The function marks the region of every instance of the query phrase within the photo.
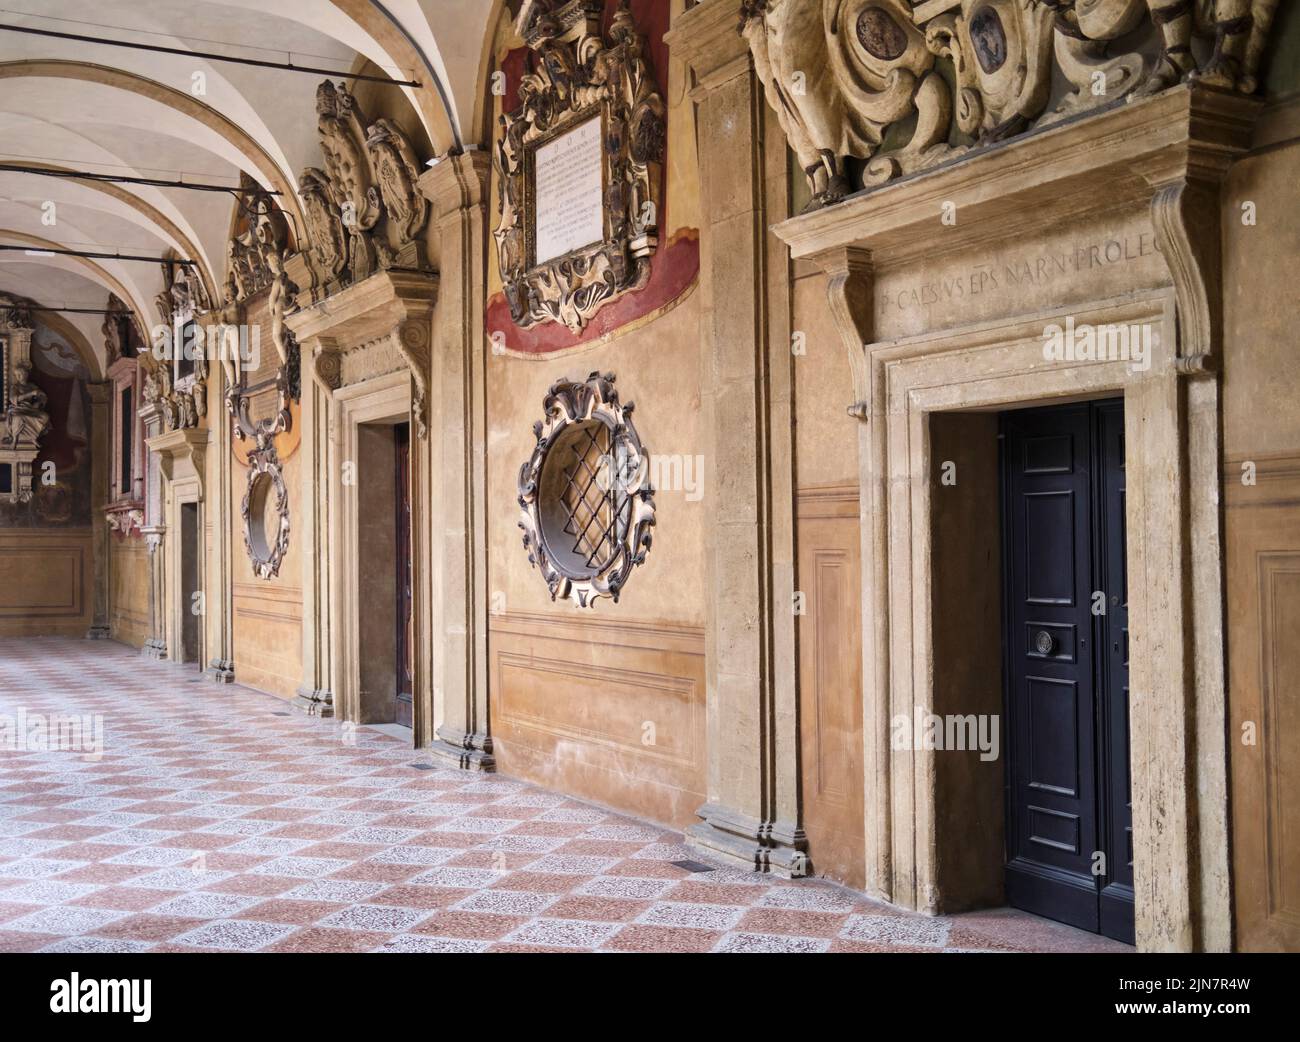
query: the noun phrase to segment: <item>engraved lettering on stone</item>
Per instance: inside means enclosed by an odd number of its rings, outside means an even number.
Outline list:
[[[599,241],[603,238],[601,123],[600,118],[593,118],[537,148],[534,153],[535,201],[535,263],[543,262]]]

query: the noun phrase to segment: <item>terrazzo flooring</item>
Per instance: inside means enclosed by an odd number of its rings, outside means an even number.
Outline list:
[[[720,866],[693,872],[673,862],[700,859],[679,833],[504,776],[469,774],[440,766],[386,733],[292,714],[282,700],[238,686],[213,686],[190,667],[151,661],[114,642],[0,639],[0,951],[99,952],[495,952],[504,951],[807,952],[1132,951],[1125,945],[1009,909],[931,919],[894,908],[824,880],[785,881]],[[102,722],[102,753],[35,748],[40,724],[59,714],[89,717],[88,736]]]

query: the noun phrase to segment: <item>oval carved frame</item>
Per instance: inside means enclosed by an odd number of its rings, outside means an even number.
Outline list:
[[[545,419],[533,425],[537,443],[528,461],[521,468],[518,483],[518,502],[522,512],[519,523],[530,562],[540,570],[553,599],[567,599],[584,609],[604,595],[616,602],[633,568],[644,562],[652,541],[651,529],[655,524],[654,490],[649,481],[648,456],[631,420],[634,403],[621,404],[614,386],[615,375],[592,372],[584,383],[563,379],[553,384],[543,402]],[[543,476],[552,450],[567,444],[574,427],[596,421],[608,429],[611,456],[619,461],[614,477],[627,514],[619,520],[611,539],[612,549],[599,564],[580,573],[571,569],[551,551],[544,514],[548,505],[543,502]],[[624,513],[621,505],[615,515]]]

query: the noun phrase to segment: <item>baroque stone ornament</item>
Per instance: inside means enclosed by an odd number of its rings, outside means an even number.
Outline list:
[[[649,278],[651,256],[656,250],[666,128],[664,103],[643,57],[644,42],[624,1],[614,12],[607,41],[600,32],[604,0],[525,0],[514,29],[537,56],[536,70],[521,78],[518,107],[501,117],[502,130],[493,156],[498,172],[500,221],[495,236],[504,291],[514,323],[524,328],[543,321],[559,321],[577,334],[603,305],[625,292],[641,288]],[[600,120],[601,230],[597,239],[552,257],[537,257],[536,161],[538,149],[592,119]]]
[[[1254,91],[1277,0],[928,0],[740,0],[740,33],[745,37],[768,100],[809,180],[811,210],[835,202],[861,187],[871,187],[922,170],[1015,135],[1129,97],[1159,92],[1187,78],[1242,94]],[[1160,50],[1124,48],[1144,35],[1160,40]],[[1194,37],[1209,37],[1200,63],[1193,51]],[[1051,105],[1053,77],[1066,84],[1067,90]]]
[[[308,306],[385,268],[429,269],[424,240],[429,204],[416,185],[422,166],[408,137],[390,119],[380,118],[372,123],[345,85],[326,80],[317,89],[318,132],[325,168],[306,168],[299,180],[309,245],[302,253],[308,277],[304,285],[294,288],[298,306]]]
[[[277,576],[288,549],[291,527],[287,488],[273,443],[268,444],[250,452],[247,484],[241,507],[245,546],[255,577],[269,580]]]
[[[46,395],[31,379],[31,339],[35,329],[27,301],[0,297],[0,465],[9,468],[8,488],[0,496],[12,502],[28,503],[33,497],[32,469],[40,449],[40,441],[51,425]]]
[[[592,372],[585,382],[561,380],[553,384],[544,400],[545,419],[533,425],[537,445],[520,472],[518,486],[523,543],[531,563],[541,571],[553,599],[569,599],[579,607],[592,607],[599,597],[608,596],[616,602],[633,568],[646,560],[655,521],[654,490],[648,481],[648,458],[630,418],[634,404],[620,405],[613,374]]]

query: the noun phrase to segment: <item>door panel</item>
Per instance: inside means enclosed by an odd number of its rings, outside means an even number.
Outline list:
[[[1106,593],[1106,614],[1096,620],[1105,637],[1099,641],[1098,653],[1103,666],[1099,673],[1099,726],[1104,737],[1103,760],[1106,781],[1102,788],[1103,845],[1107,858],[1107,873],[1101,884],[1101,933],[1134,943],[1131,786],[1130,769],[1128,654],[1128,600],[1125,551],[1124,417],[1122,403],[1107,403],[1094,408],[1098,495],[1097,558],[1100,568],[1100,589]]]
[[[1008,661],[1010,750],[1007,888],[1010,903],[1094,931],[1098,928],[1096,885],[1091,873],[1091,852],[1096,848],[1095,733],[1092,696],[1093,672],[1088,642],[1089,622],[1090,467],[1088,406],[1010,413],[1004,420],[1006,475],[1004,517],[1010,567],[1008,595],[1009,634],[1028,634],[1027,645],[1017,640]],[[1056,636],[1063,630],[1077,636],[1066,655]]]
[[[1131,806],[1129,783],[1127,590],[1124,569],[1124,445],[1122,401],[1020,411],[1003,415],[1003,522],[1005,547],[1008,817],[1006,883],[1009,903],[1076,926],[1133,941]]]

